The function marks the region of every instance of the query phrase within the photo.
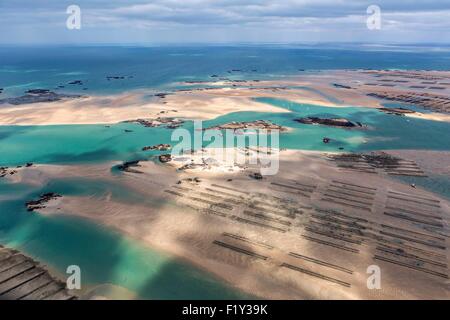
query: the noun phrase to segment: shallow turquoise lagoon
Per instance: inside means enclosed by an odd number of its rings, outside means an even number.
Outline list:
[[[0,99],[21,95],[28,89],[45,88],[60,92],[92,95],[118,93],[136,89],[149,89],[165,91],[183,87],[178,81],[211,80],[210,76],[214,74],[231,79],[271,79],[286,75],[300,75],[299,69],[316,72],[320,70],[365,68],[384,69],[394,68],[411,69],[448,69],[450,64],[447,51],[400,52],[356,50],[337,50],[333,48],[304,48],[292,46],[188,47],[105,47],[0,48],[0,84],[4,89]],[[116,184],[83,179],[51,180],[43,189],[21,184],[10,184],[0,179],[0,243],[21,249],[64,275],[67,265],[77,264],[81,267],[83,281],[92,285],[108,283],[136,292],[139,297],[152,299],[199,298],[221,299],[246,297],[207,274],[187,264],[150,249],[111,230],[82,219],[67,217],[47,217],[26,212],[24,202],[43,192],[52,191],[67,195],[87,195],[99,197],[109,193],[116,201],[137,202],[151,206],[149,200]],[[297,104],[287,101],[271,99],[258,99],[262,103],[268,103],[291,109],[292,113],[262,113],[248,112],[231,114],[203,123],[207,126],[233,121],[269,120],[293,128],[291,132],[282,134],[280,138],[281,146],[286,148],[331,151],[362,151],[399,148],[449,150],[449,125],[441,123],[386,115],[374,110],[358,108],[328,108]],[[156,152],[142,152],[141,147],[161,143],[170,143],[171,130],[121,123],[108,128],[102,125],[40,126],[0,126],[0,166],[22,165],[27,162],[58,164],[80,164],[116,160],[121,161],[150,158]],[[370,130],[350,130],[304,125],[294,122],[294,118],[304,116],[340,116],[369,125]],[[123,80],[107,81],[109,75],[127,77]],[[83,86],[68,85],[73,80],[82,80]],[[433,186],[444,190],[449,185],[441,182]],[[335,98],[316,91],[331,102],[336,102]],[[323,137],[333,138],[329,145],[322,142]],[[183,126],[192,131],[192,122]],[[234,68],[242,71],[229,73]],[[125,129],[134,131],[126,134]]]
[[[367,151],[385,149],[416,149],[439,150],[450,150],[450,125],[447,123],[386,114],[375,109],[356,107],[343,107],[339,108],[300,104],[284,100],[269,98],[258,98],[257,101],[288,109],[293,112],[289,113],[267,115],[266,119],[271,120],[279,124],[294,128],[293,132],[281,135],[281,145],[286,148],[316,150],[336,150],[340,147],[344,147],[344,151]],[[297,123],[292,119],[309,116],[346,118],[354,122],[359,122],[367,126],[367,130],[353,129],[333,128],[317,125],[308,125]],[[332,139],[331,143],[326,145],[321,141],[324,136]]]
[[[64,278],[66,268],[70,265],[79,265],[82,273],[82,286],[94,287],[98,285],[109,284],[136,293],[139,298],[146,299],[241,299],[250,297],[224,284],[212,276],[188,264],[146,247],[113,231],[86,220],[73,217],[48,217],[27,212],[24,205],[25,201],[31,199],[41,193],[51,190],[57,190],[63,194],[100,196],[108,192],[119,201],[136,201],[147,202],[144,197],[124,190],[120,192],[117,185],[99,181],[79,179],[63,180],[52,181],[42,189],[24,185],[13,185],[0,181],[0,193],[3,198],[0,202],[0,243],[22,250],[48,265]]]
[[[289,113],[242,112],[229,114],[202,123],[204,128],[233,121],[250,121],[258,119],[268,120],[293,129],[291,132],[280,134],[280,146],[284,148],[331,151],[367,151],[385,149],[413,149],[450,150],[450,127],[447,123],[385,114],[374,109],[351,107],[336,108],[294,103],[289,101],[269,98],[258,98],[257,101],[289,109]],[[0,126],[0,165],[21,165],[28,162],[60,164],[65,163],[84,163],[114,160],[124,161],[138,159],[148,159],[156,152],[141,152],[142,147],[162,143],[171,143],[172,130],[164,128],[147,128],[136,124],[121,123],[112,126],[98,125],[20,126]],[[362,122],[368,129],[346,129],[297,123],[294,119],[308,116],[331,117],[343,117],[355,122]],[[185,122],[184,127],[193,133],[193,122]],[[331,142],[325,145],[322,141],[324,137],[331,138]]]
[[[414,184],[417,186],[437,194],[450,200],[450,176],[446,175],[429,175],[426,179],[418,177],[399,176],[395,178],[399,180],[404,183],[410,184]]]

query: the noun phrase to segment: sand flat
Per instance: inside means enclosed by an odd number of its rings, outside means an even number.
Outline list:
[[[449,202],[432,193],[397,182],[385,175],[354,172],[350,175],[340,170],[321,153],[289,150],[281,154],[280,173],[258,181],[248,176],[255,168],[232,173],[202,172],[178,172],[171,166],[142,161],[139,173],[124,173],[119,179],[127,188],[146,195],[154,205],[127,203],[113,197],[63,197],[58,206],[61,211],[51,206],[43,210],[41,214],[67,214],[78,215],[105,224],[142,241],[150,246],[175,255],[211,272],[240,289],[268,299],[405,299],[432,298],[448,299],[448,245],[450,210]],[[30,171],[38,170],[41,176],[83,175],[89,172],[97,172],[96,178],[112,179],[107,169],[111,164],[76,167],[61,172],[48,165],[22,169],[18,174],[24,183]],[[367,268],[372,265],[380,266],[382,274],[382,289],[370,290],[366,287]],[[197,176],[201,182],[188,181]],[[401,208],[403,212],[392,211],[391,208]]]

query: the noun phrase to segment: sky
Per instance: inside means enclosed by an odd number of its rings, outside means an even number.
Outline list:
[[[69,0],[0,0],[0,44],[105,44],[114,43],[121,44],[144,43],[148,44],[169,43],[302,43],[335,42],[396,43],[450,43],[450,0],[256,0]],[[69,16],[66,12],[68,5],[78,5],[81,11],[81,29],[67,29],[66,22]],[[368,13],[367,8],[371,5],[377,5],[381,11],[381,20],[380,29],[371,30],[367,26]]]

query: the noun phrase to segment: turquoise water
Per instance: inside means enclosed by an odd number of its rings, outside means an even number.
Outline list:
[[[26,162],[47,163],[82,163],[112,160],[128,160],[136,158],[142,158],[152,152],[141,152],[142,147],[166,141],[170,141],[171,131],[166,129],[148,128],[138,125],[126,123],[122,123],[108,127],[100,125],[22,126],[0,126],[0,148],[2,155],[0,162],[4,165],[18,165]],[[134,132],[127,132],[123,130],[131,130]]]
[[[426,179],[418,177],[399,176],[395,178],[401,182],[409,184],[409,185],[413,184],[424,189],[437,194],[450,200],[450,176],[446,175],[429,175]]]
[[[0,87],[4,87],[4,93],[0,97],[21,95],[25,91],[32,88],[54,89],[61,92],[88,94],[103,94],[123,92],[130,89],[151,88],[157,90],[164,90],[177,81],[208,80],[213,74],[234,79],[270,79],[277,76],[289,74],[299,74],[299,69],[314,70],[371,68],[376,69],[423,69],[450,70],[450,52],[434,50],[406,51],[371,51],[354,49],[348,50],[329,48],[273,45],[268,46],[249,46],[135,47],[130,46],[74,47],[0,47]],[[106,76],[126,76],[124,80],[107,80]],[[83,80],[83,85],[66,85],[72,80]],[[65,85],[63,89],[55,89],[60,85]],[[241,70],[229,74],[229,70]]]
[[[9,200],[0,201],[0,243],[22,250],[55,269],[63,276],[68,265],[79,265],[82,273],[82,286],[92,287],[107,283],[135,292],[140,299],[239,299],[251,297],[223,284],[212,276],[189,265],[146,247],[113,231],[86,220],[73,217],[49,217],[31,213],[25,210],[24,202],[46,191],[57,190],[64,195],[87,195],[98,197],[110,191],[115,201],[140,201],[145,204],[147,202],[143,195],[139,195],[120,188],[120,186],[105,182],[82,179],[74,180],[61,180],[51,181],[42,189],[19,184],[10,184],[0,181],[0,194]]]
[[[329,69],[375,68],[380,69],[450,69],[450,52],[375,52],[356,50],[336,50],[328,48],[266,47],[235,47],[50,47],[22,48],[0,47],[0,87],[4,89],[0,98],[22,95],[27,89],[44,88],[66,93],[97,94],[118,93],[135,89],[170,90],[183,87],[173,83],[178,81],[211,80],[210,76],[214,74],[231,79],[271,79],[286,75],[299,74],[299,69],[316,72]],[[83,281],[92,286],[108,283],[134,292],[141,298],[157,299],[196,298],[222,299],[248,297],[222,283],[210,275],[187,264],[150,249],[109,229],[79,218],[59,216],[48,217],[26,212],[24,202],[46,191],[67,195],[101,197],[109,193],[116,201],[154,206],[145,196],[108,181],[81,179],[59,179],[50,181],[42,188],[21,184],[12,184],[0,179],[0,243],[21,249],[64,275],[66,267],[71,264],[79,264],[82,270]],[[278,99],[261,98],[256,101],[289,109],[291,113],[240,112],[226,115],[203,123],[205,127],[233,121],[248,121],[264,119],[292,128],[291,132],[280,134],[280,145],[285,148],[330,151],[366,151],[382,149],[417,149],[450,150],[449,125],[444,123],[388,115],[375,110],[355,107],[331,108],[300,104]],[[142,152],[141,147],[162,143],[170,143],[171,130],[160,128],[146,128],[137,124],[122,123],[107,127],[103,125],[17,126],[0,126],[0,166],[15,166],[30,162],[45,164],[74,164],[97,163],[113,160],[122,161],[152,158],[157,152]],[[344,117],[368,125],[368,130],[350,130],[300,124],[292,120],[308,116]],[[432,186],[437,190],[448,190],[448,182],[439,181]],[[124,80],[107,81],[106,76],[127,76]],[[83,86],[67,85],[72,80],[83,80]],[[321,141],[327,136],[333,140],[327,145]],[[192,132],[192,123],[188,122],[183,126]],[[332,102],[337,99],[317,92]],[[134,131],[126,134],[125,129]]]
[[[339,108],[300,104],[284,100],[269,98],[256,98],[257,101],[288,109],[292,113],[273,114],[267,115],[266,119],[282,125],[294,128],[293,132],[281,135],[280,140],[281,147],[297,149],[337,151],[339,147],[344,147],[344,151],[367,151],[387,149],[417,149],[440,150],[450,150],[450,127],[447,123],[386,114],[375,109],[355,107],[345,107]],[[354,122],[360,122],[368,127],[367,129],[347,129],[301,124],[292,119],[309,116],[346,118]],[[331,144],[322,144],[322,137],[328,137],[332,139]],[[253,115],[247,113],[248,119]],[[256,118],[263,117],[259,113]],[[223,118],[215,120],[220,122]],[[229,119],[232,115],[226,115]]]

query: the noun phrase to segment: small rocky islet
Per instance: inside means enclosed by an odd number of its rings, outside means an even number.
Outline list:
[[[335,127],[352,128],[361,128],[365,126],[359,122],[353,122],[347,119],[343,118],[329,118],[309,117],[306,117],[302,118],[294,119],[294,121],[304,124],[313,125],[322,125]]]
[[[381,108],[378,108],[378,110],[387,114],[391,114],[401,116],[403,116],[407,114],[412,114],[416,113],[416,111],[401,107],[397,108],[392,108],[385,107]]]
[[[63,99],[72,99],[81,98],[85,96],[75,94],[71,94],[57,93],[47,89],[35,88],[37,89],[31,89],[26,91],[22,96],[0,99],[0,104],[22,105],[26,104],[48,102],[54,102],[59,101]],[[58,90],[63,89],[67,86],[83,86],[85,81],[78,79],[69,81],[65,84],[61,84],[57,85],[54,89]],[[106,76],[108,81],[112,80],[127,79],[133,78],[133,76]],[[81,90],[85,91],[89,89],[87,87],[83,87]],[[3,92],[3,88],[0,88],[0,94],[4,93]]]
[[[158,158],[161,163],[166,163],[172,161],[172,155],[170,154],[162,154],[164,155],[160,155]]]
[[[83,81],[81,80],[75,80],[68,82],[68,85],[83,85]]]
[[[16,171],[14,170],[9,170],[9,168],[7,167],[0,167],[0,178],[2,178],[6,176],[8,174],[12,175],[16,173]]]
[[[31,212],[40,209],[42,209],[46,208],[45,204],[47,203],[51,200],[57,199],[62,197],[62,196],[58,194],[53,192],[48,192],[50,193],[45,193],[40,195],[39,199],[35,200],[32,200],[25,203],[27,210]]]
[[[139,162],[141,161],[139,160],[131,160],[133,161],[128,161],[124,162],[120,165],[117,166],[117,169],[121,171],[136,173],[141,173],[141,172],[133,168],[140,167]]]
[[[349,86],[336,83],[333,83],[333,85],[335,88],[344,89],[351,89],[353,88]]]

